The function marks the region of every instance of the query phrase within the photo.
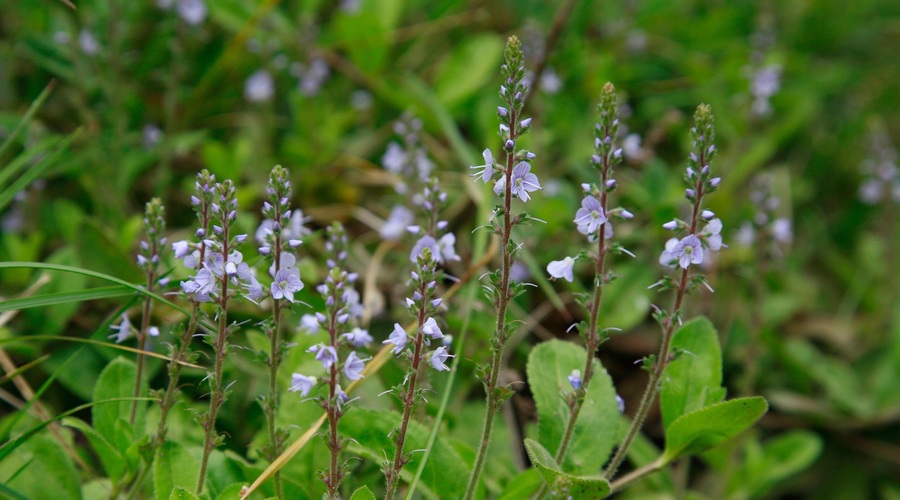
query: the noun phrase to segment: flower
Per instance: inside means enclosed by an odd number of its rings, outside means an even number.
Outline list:
[[[272,75],[266,69],[260,69],[253,73],[246,79],[244,87],[244,96],[247,101],[252,102],[264,102],[270,100],[274,94],[275,89]]]
[[[396,240],[402,237],[407,227],[414,222],[414,216],[413,212],[403,205],[395,205],[392,209],[387,219],[379,232],[380,236],[386,240]]]
[[[382,342],[384,344],[392,344],[396,346],[391,350],[395,354],[399,354],[406,346],[408,339],[406,332],[398,323],[395,323],[393,331],[388,339]]]
[[[660,263],[671,266],[676,261],[679,266],[685,269],[691,264],[700,264],[703,260],[703,249],[701,241],[697,236],[691,234],[680,240],[675,239],[671,239],[666,243],[666,247],[660,258]]]
[[[312,376],[306,376],[295,372],[292,376],[292,382],[289,391],[294,392],[300,392],[301,397],[305,397],[310,391],[317,381],[316,377]]]
[[[301,318],[299,328],[305,330],[307,334],[312,335],[318,332],[319,328],[319,322],[317,318],[314,314],[304,314]]]
[[[793,237],[792,229],[790,220],[785,218],[777,218],[772,222],[771,227],[772,235],[776,242],[787,243],[791,241]]]
[[[415,263],[425,248],[430,248],[432,257],[437,261],[440,258],[441,254],[440,248],[435,238],[429,235],[425,235],[418,240],[410,253],[410,261]]]
[[[197,25],[201,23],[205,20],[207,13],[207,9],[203,0],[177,0],[176,10],[179,16],[189,25]]]
[[[571,373],[567,378],[570,383],[575,390],[579,390],[582,385],[582,380],[580,371],[578,369],[574,369]]]
[[[119,344],[128,339],[131,335],[131,325],[127,315],[123,313],[121,316],[122,320],[120,324],[116,325],[111,325],[110,328],[117,332],[109,337],[110,339],[115,338],[115,343]]]
[[[387,171],[396,174],[400,174],[407,162],[407,155],[404,149],[397,142],[391,142],[388,145],[385,153],[382,158],[382,164]]]
[[[434,318],[428,318],[422,328],[422,333],[434,339],[440,339],[444,337],[443,333],[437,324]]]
[[[429,361],[431,363],[432,367],[439,371],[449,371],[449,367],[445,363],[448,357],[454,357],[448,354],[445,347],[441,346],[431,353]]]
[[[624,414],[625,408],[625,402],[623,398],[617,394],[616,395],[617,407],[620,414]]]
[[[286,299],[293,303],[294,301],[294,293],[300,291],[304,285],[300,279],[299,272],[296,268],[282,268],[276,273],[275,278],[271,286],[271,290],[273,299]]]
[[[578,226],[578,231],[583,234],[588,235],[596,232],[600,226],[607,222],[607,218],[605,215],[599,200],[592,196],[586,196],[582,201],[582,207],[576,213],[576,217],[574,221]]]
[[[461,260],[455,250],[455,235],[452,233],[446,233],[437,241],[437,247],[439,251],[435,255],[436,259],[439,263],[443,263],[446,261],[457,261]]]
[[[511,183],[511,193],[520,199],[524,202],[529,201],[530,197],[529,192],[533,192],[542,188],[536,175],[530,172],[531,165],[523,161],[516,165],[510,177]],[[505,176],[499,179],[495,185],[494,191],[498,196],[502,194],[506,188],[505,183]]]
[[[722,223],[720,219],[716,218],[711,220],[705,227],[701,233],[700,237],[708,246],[712,250],[717,251],[722,248],[722,236],[721,238]]]
[[[476,177],[480,176],[482,181],[486,183],[490,181],[493,176],[494,170],[494,160],[490,149],[486,148],[483,152],[483,158],[485,161],[485,165],[473,166],[468,167],[471,169],[481,169],[481,171],[472,175]]]
[[[342,336],[355,347],[362,347],[367,345],[374,340],[367,330],[355,326],[352,331],[344,334]]]
[[[315,345],[309,348],[308,351],[316,354],[315,358],[322,363],[324,369],[329,370],[333,363],[338,362],[338,357],[335,348],[332,346],[325,346],[321,345]]]
[[[548,273],[554,278],[563,278],[570,282],[574,281],[573,268],[576,260],[568,256],[560,261],[552,261],[547,266]]]
[[[345,362],[343,371],[347,378],[352,381],[357,380],[363,377],[362,372],[365,367],[364,361],[357,356],[356,352],[351,352],[348,356]]]

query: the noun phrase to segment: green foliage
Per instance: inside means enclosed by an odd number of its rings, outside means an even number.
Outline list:
[[[340,430],[344,435],[353,437],[355,444],[351,443],[350,450],[378,463],[384,460],[385,455],[393,456],[394,444],[389,435],[399,426],[401,415],[394,412],[375,411],[362,408],[355,408],[343,416],[340,422]],[[420,491],[430,498],[439,498],[451,492],[459,492],[464,491],[469,472],[463,460],[450,444],[439,437],[432,448],[428,462],[421,477]],[[406,450],[423,449],[428,440],[429,429],[418,422],[410,422],[406,440]],[[401,477],[406,481],[410,481],[418,466],[419,454],[411,453],[411,460],[401,472]]]
[[[527,368],[529,384],[538,410],[539,441],[544,448],[558,450],[570,413],[566,398],[575,391],[567,379],[573,369],[583,369],[587,356],[585,349],[570,342],[552,340],[535,346],[531,351]],[[608,457],[617,440],[619,415],[615,391],[610,378],[599,362],[594,361],[594,373],[583,406],[574,430],[570,447],[562,468],[577,474],[583,474],[599,470]]]
[[[375,496],[368,487],[362,486],[354,491],[354,492],[350,498],[350,500],[375,500]]]
[[[157,500],[164,500],[175,495],[179,488],[184,488],[192,491],[196,487],[199,475],[199,463],[195,455],[177,442],[167,441],[157,449],[153,462],[153,469],[154,491]]]
[[[667,463],[681,456],[699,453],[716,446],[734,437],[752,426],[768,409],[768,405],[763,397],[753,397],[749,398],[740,398],[716,404],[682,415],[674,420],[666,430],[666,445],[662,457]]]
[[[544,480],[549,486],[552,494],[583,500],[602,498],[610,493],[610,483],[601,476],[577,476],[563,472],[548,451],[539,443],[530,439],[525,439],[525,446],[531,460],[540,473]]]
[[[139,404],[134,426],[128,423],[130,411],[132,405],[131,401],[124,400],[115,403],[96,405],[92,408],[92,426],[96,431],[121,452],[125,452],[131,445],[136,429],[142,429],[144,412],[143,405]],[[94,401],[99,401],[116,398],[128,398],[133,396],[136,368],[133,361],[121,357],[117,357],[107,365],[101,373],[95,386],[93,396]]]
[[[675,332],[672,342],[672,349],[680,353],[677,359],[667,365],[660,395],[660,403],[664,426],[667,430],[674,420],[683,415],[706,407],[724,400],[726,389],[721,387],[722,377],[722,363],[718,337],[715,328],[708,319],[701,317],[688,322]]]
[[[0,461],[0,482],[11,490],[28,498],[44,498],[81,499],[80,479],[74,465],[59,443],[45,434],[39,434],[31,437],[11,455]]]

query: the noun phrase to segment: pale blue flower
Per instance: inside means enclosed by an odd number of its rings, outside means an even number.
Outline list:
[[[306,333],[311,335],[317,333],[319,330],[320,326],[319,322],[317,318],[314,314],[304,314],[301,318],[299,328],[306,330]]]
[[[270,100],[273,96],[275,92],[275,86],[273,77],[266,69],[260,69],[253,73],[246,79],[244,87],[244,96],[247,101],[252,102],[264,102]]]
[[[356,352],[351,352],[345,362],[343,371],[347,378],[352,381],[357,380],[363,377],[362,372],[365,367],[364,361],[357,356]]]
[[[473,166],[468,167],[471,169],[482,169],[471,175],[476,177],[480,176],[482,181],[486,183],[490,181],[494,173],[494,159],[490,150],[486,148],[483,152],[483,158],[485,161],[485,165]]]
[[[434,339],[440,339],[444,337],[443,333],[437,324],[434,318],[428,318],[422,328],[423,334],[428,336]]]
[[[711,250],[716,251],[720,250],[723,246],[721,237],[722,223],[720,219],[716,218],[711,220],[704,228],[700,237],[708,246]]]
[[[294,293],[300,291],[304,285],[300,279],[299,272],[296,268],[282,268],[276,273],[275,278],[271,286],[271,291],[273,299],[285,299],[293,303],[294,301]]]
[[[408,337],[405,330],[397,323],[395,323],[393,331],[388,339],[382,342],[385,344],[392,344],[395,346],[392,350],[393,354],[398,354],[403,351],[408,341]]]
[[[326,346],[319,344],[320,345],[315,345],[309,348],[308,351],[316,354],[315,358],[322,363],[325,370],[329,370],[334,363],[338,361],[338,357],[335,348],[332,346]]]
[[[671,249],[669,263],[676,259],[679,266],[685,270],[690,264],[699,264],[703,262],[704,253],[701,241],[697,236],[690,234],[675,244]]]
[[[536,175],[530,172],[531,165],[523,161],[516,165],[511,175],[511,194],[526,202],[530,200],[529,192],[533,192],[542,188]],[[506,186],[506,177],[502,175],[495,185],[494,192],[499,196],[504,193]]]
[[[567,378],[571,385],[575,390],[579,390],[582,385],[582,379],[580,371],[578,369],[574,369],[571,373]]]
[[[289,391],[294,392],[300,392],[301,397],[308,395],[310,391],[317,381],[316,377],[312,376],[306,376],[295,372],[292,376],[292,382]]]
[[[550,262],[547,266],[548,273],[554,278],[562,278],[570,282],[574,280],[573,268],[575,263],[575,259],[567,256],[563,260]]]
[[[380,236],[386,240],[396,240],[402,237],[407,227],[411,225],[415,219],[413,212],[403,205],[395,205],[392,209],[387,219],[379,232]]]
[[[109,336],[110,340],[111,339],[115,338],[115,343],[119,344],[130,338],[132,331],[130,322],[126,314],[123,313],[121,316],[122,320],[118,325],[112,325],[109,327],[117,333]]]
[[[368,331],[359,327],[355,327],[349,332],[342,335],[343,337],[355,347],[363,347],[374,341],[374,338],[370,335]]]
[[[576,216],[574,220],[580,233],[587,235],[597,232],[600,226],[607,222],[607,218],[603,211],[602,206],[599,200],[592,196],[586,196],[582,201],[582,207],[576,212]]]
[[[439,371],[449,371],[450,367],[445,364],[445,362],[449,357],[455,357],[448,354],[445,347],[441,346],[431,353],[429,361],[433,368]]]

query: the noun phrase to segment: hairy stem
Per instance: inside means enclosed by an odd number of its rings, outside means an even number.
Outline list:
[[[163,398],[155,445],[156,447],[160,447],[164,443],[167,432],[167,417],[175,402],[175,398],[177,394],[181,368],[180,362],[184,360],[186,354],[191,340],[196,332],[199,321],[200,312],[199,303],[195,302],[194,303],[188,325],[182,335],[178,349],[169,365],[169,382]]]
[[[501,231],[501,268],[500,283],[496,291],[497,317],[496,328],[492,345],[492,357],[485,385],[486,395],[486,410],[479,447],[464,497],[467,500],[473,499],[485,461],[492,433],[495,415],[502,405],[501,395],[498,390],[499,375],[501,370],[502,353],[507,339],[506,325],[508,304],[510,299],[509,280],[510,269],[512,265],[512,257],[509,247],[513,222],[511,216],[512,185],[511,178],[515,161],[514,152],[507,152],[506,158],[503,224]],[[510,139],[516,140],[516,113],[514,107],[510,112]]]

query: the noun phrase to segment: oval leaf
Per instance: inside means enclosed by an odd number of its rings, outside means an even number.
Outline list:
[[[603,498],[610,493],[610,485],[608,481],[600,476],[576,476],[562,472],[555,460],[545,448],[538,442],[528,438],[524,444],[529,457],[534,465],[550,488],[552,497],[570,498],[576,500],[583,499],[585,500]]]
[[[534,397],[538,413],[540,442],[547,450],[557,451],[571,413],[564,397],[574,391],[567,378],[574,369],[583,369],[587,353],[584,348],[575,344],[558,340],[552,340],[540,344],[534,348],[529,356],[527,370],[529,385]],[[573,434],[568,452],[562,465],[564,470],[579,474],[595,472],[605,463],[617,440],[619,414],[615,391],[611,379],[599,362],[595,360],[593,377]]]
[[[674,420],[666,430],[666,444],[662,459],[667,463],[683,455],[694,454],[714,447],[736,436],[754,424],[768,410],[768,404],[762,396],[736,399],[710,406],[681,416]]]
[[[672,342],[672,348],[682,351],[681,355],[666,367],[660,398],[664,427],[668,428],[674,420],[683,415],[722,401],[726,391],[721,387],[722,377],[722,360],[718,336],[715,328],[709,320],[703,317],[699,317],[685,324],[675,332]]]

